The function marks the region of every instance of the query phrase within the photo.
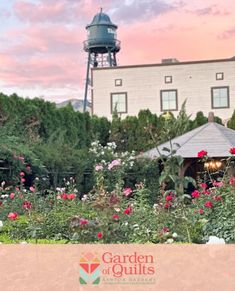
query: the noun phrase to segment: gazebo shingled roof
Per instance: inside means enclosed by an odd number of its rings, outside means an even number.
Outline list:
[[[230,129],[223,126],[214,122],[208,122],[208,123],[186,133],[171,140],[171,143],[174,150],[176,150],[176,155],[180,155],[184,158],[197,158],[197,153],[202,150],[208,151],[208,156],[213,157],[226,157],[231,156],[229,151],[231,147],[235,147],[235,130]],[[157,149],[153,147],[153,149],[147,151],[140,156],[145,157],[153,159],[159,156]],[[157,146],[161,154],[167,156],[169,153],[162,148],[170,148],[170,141],[169,141]],[[177,143],[180,147],[176,146]]]

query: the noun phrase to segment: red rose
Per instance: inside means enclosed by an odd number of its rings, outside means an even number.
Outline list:
[[[98,234],[97,232],[97,238],[100,239],[104,236],[103,235],[100,231]]]
[[[26,181],[25,178],[22,178],[21,181],[23,183]]]
[[[90,222],[86,219],[80,219],[79,224],[82,225],[86,225]]]
[[[20,172],[20,176],[23,177],[25,176],[25,173],[24,172]]]
[[[168,202],[173,200],[173,196],[172,195],[168,195],[165,197],[165,201]]]
[[[207,184],[205,183],[201,183],[201,185],[200,185],[202,189],[206,189],[207,188]]]
[[[124,214],[128,215],[132,212],[132,208],[130,207],[128,207],[128,208],[124,210]]]
[[[160,232],[165,233],[169,232],[169,228],[167,227],[163,227],[162,231]]]
[[[211,195],[210,190],[204,190],[202,193],[205,195],[210,195],[210,193]]]
[[[200,196],[200,192],[198,190],[194,190],[191,195],[192,195],[193,198],[199,198]]]
[[[203,150],[199,151],[197,155],[199,159],[200,158],[204,158],[202,157],[207,156],[207,151]]]
[[[233,155],[235,154],[235,147],[232,148],[231,147],[229,152]]]
[[[212,180],[212,185],[215,187],[222,187],[224,184],[222,181],[218,182],[214,180],[213,182]]]
[[[76,198],[76,195],[72,193],[73,194],[68,194],[67,197],[67,199],[72,200]]]
[[[114,214],[112,218],[115,220],[119,220],[119,215],[115,214],[115,216]]]
[[[200,209],[199,212],[200,215],[203,215],[204,214],[204,210],[202,209]]]
[[[222,201],[222,197],[220,196],[215,196],[214,199],[216,201]]]
[[[68,199],[68,195],[64,193],[60,195],[61,199],[63,200],[67,200]]]
[[[212,208],[213,207],[213,203],[210,201],[206,201],[208,202],[205,202],[204,206],[207,208]]]
[[[28,189],[32,192],[35,192],[35,188],[32,186]]]
[[[18,218],[18,214],[15,212],[11,212],[8,214],[8,218],[11,220],[16,220]]]
[[[170,203],[166,203],[164,206],[165,209],[169,209],[171,206],[171,204]]]
[[[1,202],[0,200],[0,206],[4,205],[3,204],[2,200]]]
[[[24,201],[23,204],[23,208],[26,209],[31,209],[32,205],[33,204],[29,201]]]

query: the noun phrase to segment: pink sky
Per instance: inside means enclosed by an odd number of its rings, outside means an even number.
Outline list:
[[[144,0],[112,0],[18,0],[9,0],[0,2],[0,91],[9,94],[15,92],[19,95],[32,97],[43,96],[47,99],[57,101],[72,98],[83,98],[87,54],[83,50],[82,43],[86,38],[85,25],[89,24],[101,5],[105,13],[109,14],[112,21],[119,26],[118,31],[118,38],[121,42],[121,50],[117,57],[119,65],[124,65],[150,63],[158,63],[163,58],[176,58],[182,61],[193,60],[228,58],[235,55],[235,0],[229,0]]]

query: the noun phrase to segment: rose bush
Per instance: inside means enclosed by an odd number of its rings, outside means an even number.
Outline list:
[[[22,241],[35,242],[59,241],[63,243],[172,243],[178,242],[203,243],[207,241],[209,236],[214,235],[224,239],[229,243],[235,241],[235,176],[229,177],[226,167],[224,176],[216,180],[211,176],[211,180],[201,181],[190,195],[184,193],[178,182],[177,187],[167,190],[164,184],[157,191],[158,195],[153,196],[153,191],[143,183],[129,184],[125,177],[125,169],[134,166],[136,161],[125,154],[117,154],[110,150],[111,144],[102,154],[102,160],[98,159],[94,166],[95,185],[89,193],[82,195],[77,191],[73,177],[64,181],[64,186],[53,191],[47,189],[47,195],[43,195],[38,189],[36,184],[25,190],[23,179],[24,171],[19,171],[17,186],[9,187],[2,182],[0,192],[0,242],[18,242]],[[234,157],[232,156],[228,159],[229,163],[233,162]],[[108,159],[104,160],[105,154]]]

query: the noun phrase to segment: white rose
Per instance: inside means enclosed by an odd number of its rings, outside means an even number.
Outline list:
[[[166,243],[171,244],[175,241],[171,238],[169,239],[167,239]]]

